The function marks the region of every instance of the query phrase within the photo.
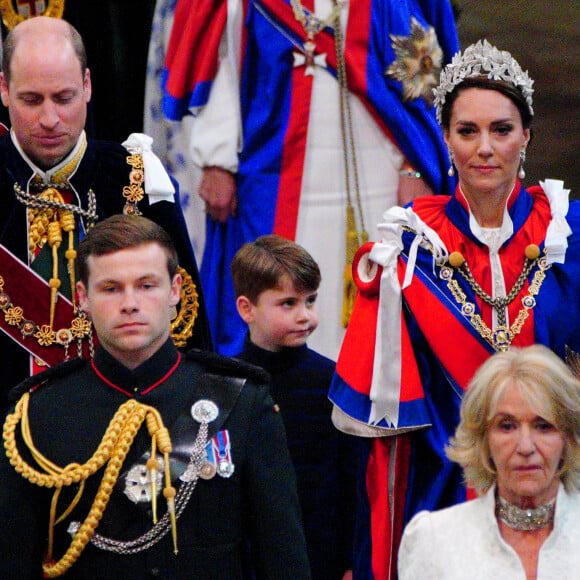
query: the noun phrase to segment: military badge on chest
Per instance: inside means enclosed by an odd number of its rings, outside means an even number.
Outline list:
[[[219,409],[214,402],[205,399],[196,402],[191,409],[191,415],[195,422],[201,425],[200,432],[196,438],[186,469],[179,475],[179,480],[185,484],[194,485],[198,479],[210,480],[217,475],[224,478],[230,478],[234,473],[235,469],[232,454],[229,430],[222,430],[210,438],[206,437],[208,424],[214,421],[219,416]],[[135,503],[156,503],[156,496],[161,489],[166,466],[161,458],[149,459],[143,464],[136,464],[126,473],[124,492],[128,499]]]
[[[126,482],[124,493],[133,503],[146,502],[151,502],[152,498],[152,490],[162,490],[163,462],[162,458],[157,458],[158,470],[151,470],[145,465],[138,464],[133,466],[126,475],[125,483]]]

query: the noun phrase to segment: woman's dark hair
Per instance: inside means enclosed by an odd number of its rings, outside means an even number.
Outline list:
[[[521,91],[512,84],[505,81],[490,79],[485,75],[480,77],[471,77],[466,79],[453,90],[447,97],[441,109],[441,124],[444,130],[449,130],[450,126],[450,118],[454,103],[457,98],[462,91],[471,88],[477,88],[496,91],[504,95],[512,101],[519,111],[522,123],[524,129],[530,129],[531,124],[533,117],[530,112],[529,107]]]

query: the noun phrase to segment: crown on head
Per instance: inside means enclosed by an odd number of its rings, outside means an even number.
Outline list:
[[[533,115],[532,101],[533,87],[533,81],[509,52],[499,50],[486,40],[480,40],[467,48],[463,53],[459,52],[455,54],[452,60],[441,73],[438,87],[433,90],[435,97],[435,103],[437,118],[440,124],[442,109],[448,95],[467,78],[486,76],[491,80],[501,80],[512,84],[520,90],[528,106],[531,115]]]

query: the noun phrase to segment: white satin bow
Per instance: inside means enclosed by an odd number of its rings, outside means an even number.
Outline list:
[[[143,159],[144,171],[144,188],[149,197],[149,202],[151,205],[160,201],[165,201],[174,202],[174,197],[175,189],[171,180],[159,158],[153,153],[152,148],[153,139],[147,135],[142,133],[132,133],[122,145],[132,153],[141,154]]]

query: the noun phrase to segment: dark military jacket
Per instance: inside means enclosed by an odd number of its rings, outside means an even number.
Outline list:
[[[208,479],[199,479],[177,523],[179,553],[175,556],[170,532],[149,548],[135,554],[117,554],[88,545],[64,577],[70,578],[136,580],[153,577],[169,579],[235,579],[247,577],[248,546],[252,546],[249,558],[257,578],[298,580],[310,577],[293,470],[288,451],[282,420],[258,371],[245,363],[235,362],[211,353],[180,354],[170,341],[137,369],[130,371],[100,347],[92,363],[78,359],[31,378],[16,390],[17,397],[32,386],[28,414],[31,436],[38,451],[58,466],[85,462],[93,455],[118,407],[131,397],[158,410],[173,439],[172,480],[178,491],[182,484],[177,476],[185,470],[184,449],[190,448],[200,428],[189,410],[200,399],[211,400],[219,407],[219,416],[209,425],[210,435],[227,432],[231,445],[230,460],[235,470],[229,478],[216,474]],[[41,579],[41,562],[46,550],[50,504],[54,490],[39,487],[20,476],[2,452],[0,459],[0,522],[0,578]],[[123,541],[132,540],[152,529],[151,502],[134,503],[124,492],[132,480],[127,478],[132,466],[144,464],[152,443],[144,423],[132,446],[96,531],[105,537]],[[103,468],[88,479],[81,500],[68,517],[56,526],[54,558],[59,559],[72,541],[67,529],[72,521],[83,522],[102,480]],[[38,470],[17,429],[16,442],[23,459]],[[78,488],[64,489],[57,512],[61,514]],[[164,497],[159,495],[157,508],[160,519],[166,510]]]
[[[99,220],[122,212],[126,201],[122,194],[123,187],[129,184],[129,174],[132,168],[127,162],[128,152],[122,145],[110,142],[89,140],[83,157],[70,182],[75,190],[76,204],[86,211],[89,206],[88,190],[94,191],[96,199],[96,212]],[[33,172],[13,144],[8,134],[0,139],[0,243],[27,265],[28,239],[27,213],[25,204],[18,200],[14,192],[14,182],[18,183],[25,192]],[[162,226],[170,233],[178,253],[180,264],[191,275],[199,296],[198,317],[194,326],[194,333],[187,347],[210,348],[211,344],[198,270],[177,194],[174,203],[163,201],[150,205],[146,194],[138,206],[142,214]],[[0,390],[0,412],[6,408],[6,393],[29,375],[29,353],[0,331],[0,361],[4,382]],[[10,295],[10,272],[0,272],[6,283],[6,292]],[[77,231],[81,231],[88,224],[80,223],[77,215]]]

